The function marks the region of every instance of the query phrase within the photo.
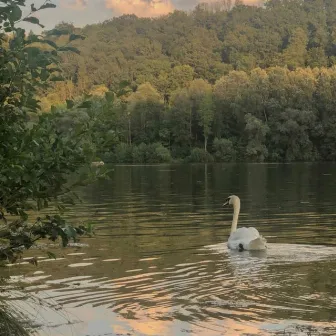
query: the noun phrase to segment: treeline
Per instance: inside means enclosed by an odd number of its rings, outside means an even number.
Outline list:
[[[336,2],[329,0],[269,0],[261,7],[245,6],[238,2],[233,6],[231,0],[222,0],[212,4],[201,4],[190,13],[179,11],[156,19],[138,18],[133,15],[127,15],[80,29],[66,23],[59,24],[56,28],[87,37],[71,43],[80,50],[80,55],[70,54],[63,55],[62,66],[66,80],[57,84],[52,94],[43,94],[45,109],[49,106],[76,97],[94,86],[103,84],[115,90],[119,83],[125,80],[131,83],[133,89],[146,82],[150,82],[160,94],[167,99],[177,88],[181,87],[180,76],[205,79],[212,84],[232,70],[250,71],[257,67],[266,68],[277,66],[285,66],[292,70],[298,67],[329,67],[335,65],[336,47]],[[67,37],[63,35],[53,41],[62,46]],[[179,66],[189,66],[192,70],[181,73]]]
[[[125,87],[114,94],[103,87],[97,87],[93,105],[86,111],[77,110],[62,113],[62,125],[64,131],[75,123],[91,120],[92,138],[101,158],[107,161],[132,163],[149,162],[166,162],[176,158],[193,162],[230,161],[238,160],[259,162],[266,161],[301,161],[336,160],[336,89],[336,68],[299,68],[293,71],[279,67],[273,67],[266,70],[258,68],[249,72],[233,71],[221,78],[213,85],[200,78],[184,84],[184,87],[174,93],[168,105],[151,83],[145,83],[139,86],[135,92]],[[106,98],[102,94],[105,90]]]
[[[228,0],[212,5],[199,5],[191,12],[176,11],[169,15],[155,19],[138,18],[131,14],[80,29],[66,23],[59,24],[55,30],[87,36],[84,40],[78,39],[70,43],[79,50],[80,54],[63,54],[62,59],[64,81],[56,82],[51,90],[40,91],[43,109],[48,110],[51,105],[58,106],[90,92],[95,101],[87,116],[80,109],[72,112],[64,119],[88,118],[95,125],[92,130],[100,157],[113,162],[166,162],[172,160],[198,161],[296,161],[335,160],[334,102],[336,41],[336,2],[327,0],[296,0],[288,1],[274,0],[268,1],[261,7],[245,6],[238,2],[234,5]],[[53,43],[62,44],[68,36],[64,32],[61,36],[53,38]]]

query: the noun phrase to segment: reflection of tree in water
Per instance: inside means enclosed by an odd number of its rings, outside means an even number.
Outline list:
[[[70,315],[67,311],[63,311],[60,306],[55,301],[43,299],[36,293],[26,291],[26,288],[29,281],[25,281],[23,276],[13,276],[8,280],[1,280],[0,285],[1,296],[0,297],[0,336],[23,336],[36,335],[36,332],[42,328],[46,327],[46,322],[44,314],[45,312],[50,311],[55,319],[53,322],[48,322],[57,324],[56,319],[61,321],[58,326],[64,325],[69,326],[79,322],[77,321],[71,321],[75,317]],[[23,279],[22,283],[20,279]]]

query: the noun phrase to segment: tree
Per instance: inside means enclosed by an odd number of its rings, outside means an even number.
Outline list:
[[[48,207],[51,202],[57,205],[60,211],[64,210],[66,203],[73,202],[76,196],[72,189],[97,175],[90,167],[94,154],[90,141],[89,125],[85,124],[64,132],[59,129],[59,115],[55,113],[40,116],[36,114],[40,109],[37,93],[39,89],[45,89],[49,83],[62,80],[59,64],[59,54],[65,52],[77,52],[79,51],[68,43],[82,37],[80,35],[68,34],[67,46],[57,46],[52,40],[31,34],[26,37],[23,29],[17,27],[17,23],[22,20],[42,26],[37,18],[29,15],[23,18],[20,7],[26,3],[22,0],[14,0],[9,3],[3,0],[0,15],[0,65],[0,216],[0,237],[8,242],[0,247],[0,259],[15,262],[23,248],[29,249],[38,239],[47,238],[55,241],[58,237],[62,238],[63,246],[66,246],[70,238],[76,239],[83,229],[71,227],[58,214],[32,220],[27,212],[32,209],[39,210]],[[48,8],[55,8],[53,4],[46,2],[37,10],[32,4],[32,12]],[[65,32],[55,28],[48,36],[61,36]],[[73,108],[86,108],[88,101],[76,106],[71,103]],[[48,50],[40,47],[47,44]],[[79,174],[79,167],[83,168]],[[67,178],[72,174],[72,179]]]
[[[265,124],[259,119],[253,116],[250,113],[245,116],[246,125],[245,130],[247,137],[248,142],[246,148],[246,157],[248,161],[263,162],[267,157],[268,151],[265,145],[266,136],[269,131],[269,127]]]
[[[143,142],[146,143],[150,143],[158,139],[162,121],[163,107],[163,102],[159,94],[150,83],[144,83],[139,86],[136,92],[131,94],[128,99],[129,104],[128,105],[129,112],[131,116],[132,134],[133,142],[139,144]]]
[[[211,134],[211,128],[214,116],[214,106],[213,102],[212,93],[206,93],[201,102],[200,105],[198,112],[199,124],[201,126],[203,130],[204,144],[204,148],[205,152],[207,151],[207,147],[209,135]]]
[[[307,57],[307,48],[308,40],[307,33],[301,28],[297,28],[291,33],[288,45],[284,51],[283,54],[284,63],[291,69],[296,69],[294,68],[305,66],[306,61]]]

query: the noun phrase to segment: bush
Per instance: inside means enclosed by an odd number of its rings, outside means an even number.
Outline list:
[[[133,163],[164,163],[171,162],[172,160],[171,156],[170,151],[166,148],[160,143],[155,143],[147,145],[143,143],[138,146],[133,147]]]
[[[150,146],[150,151],[149,151],[152,155],[152,157],[148,159],[147,158],[147,162],[158,163],[168,163],[172,161],[172,159],[170,151],[161,144],[159,143],[155,143],[151,145]]]
[[[133,146],[132,151],[132,157],[133,163],[145,163],[146,161],[147,144],[142,143],[138,146]]]
[[[191,151],[190,152],[190,147],[173,146],[171,152],[173,158],[176,159],[184,159],[190,155]]]
[[[200,163],[209,163],[214,162],[214,159],[212,155],[208,152],[204,151],[204,149],[199,148],[196,148],[192,149],[191,153],[186,159],[187,162]]]
[[[255,141],[251,140],[248,144],[246,148],[246,158],[248,161],[257,162],[264,162],[268,155],[268,151],[265,145],[261,144],[257,141]]]
[[[221,139],[215,138],[214,141],[213,146],[214,152],[214,156],[217,162],[230,162],[235,160],[236,156],[236,152],[234,148],[234,146],[231,140],[227,139]]]
[[[172,161],[171,152],[160,143],[155,143],[147,145],[143,143],[137,146],[135,145],[131,146],[125,143],[121,143],[116,146],[113,156],[111,153],[105,156],[105,158],[109,157],[108,158],[110,162],[121,163],[139,163],[137,164],[146,163],[168,163]]]
[[[113,161],[117,163],[131,163],[133,162],[132,155],[132,146],[129,145],[124,143],[121,143],[117,145],[114,152],[114,159]]]

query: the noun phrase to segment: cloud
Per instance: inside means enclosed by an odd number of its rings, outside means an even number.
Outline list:
[[[67,8],[75,10],[82,10],[86,8],[87,6],[87,0],[61,0],[61,7],[66,8]]]
[[[155,17],[167,14],[173,11],[175,8],[171,1],[172,0],[105,0],[106,7],[112,9],[115,15],[130,14],[134,14],[140,17]]]

